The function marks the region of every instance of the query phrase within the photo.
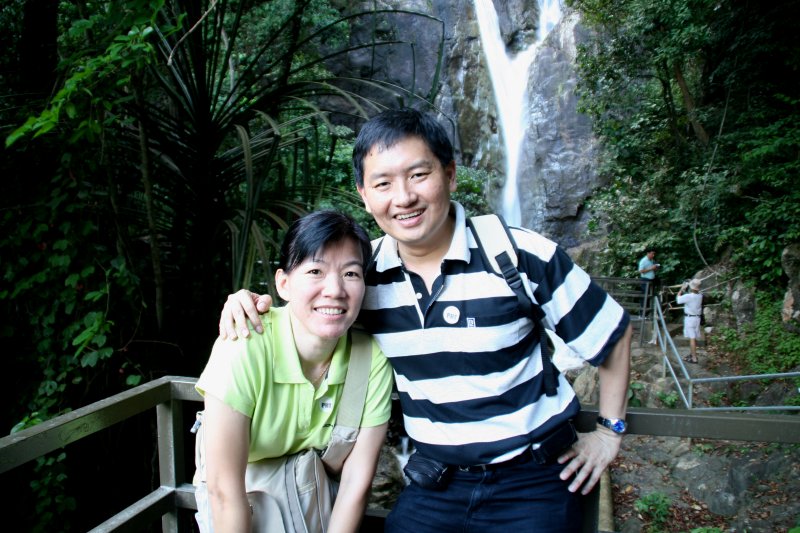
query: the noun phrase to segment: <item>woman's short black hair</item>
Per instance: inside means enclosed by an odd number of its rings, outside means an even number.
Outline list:
[[[331,210],[323,210],[310,213],[295,221],[289,228],[285,236],[281,247],[278,267],[288,273],[308,258],[313,256],[328,245],[348,239],[354,240],[361,252],[364,272],[371,257],[371,246],[369,238],[365,230],[353,219],[348,215]]]
[[[452,144],[443,126],[430,115],[421,112],[412,108],[387,109],[363,124],[356,138],[353,150],[353,163],[356,185],[362,188],[364,183],[363,168],[364,159],[374,146],[381,148],[391,148],[397,143],[409,137],[418,137],[424,141],[443,167],[448,165],[454,160],[454,152]]]

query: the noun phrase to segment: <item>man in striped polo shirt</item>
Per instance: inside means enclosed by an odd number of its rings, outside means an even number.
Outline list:
[[[628,314],[553,242],[525,228],[510,229],[519,249],[519,271],[545,315],[545,321],[565,343],[571,355],[598,366],[600,381],[599,408],[602,416],[595,431],[581,434],[573,444],[571,421],[581,408],[565,376],[559,375],[555,395],[545,394],[537,323],[521,311],[514,291],[485,263],[465,219],[463,207],[449,199],[457,184],[453,149],[444,129],[433,118],[411,109],[387,110],[369,121],[360,130],[353,153],[356,184],[366,208],[386,234],[374,244],[376,254],[366,273],[367,292],[358,321],[374,335],[393,366],[406,429],[417,450],[409,463],[411,482],[404,490],[386,521],[386,531],[548,531],[579,531],[582,522],[577,492],[588,493],[619,450],[624,423],[629,372],[630,330]],[[236,339],[236,327],[246,336],[245,318],[259,324],[257,314],[270,306],[267,298],[242,290],[228,299],[220,323],[220,335]]]

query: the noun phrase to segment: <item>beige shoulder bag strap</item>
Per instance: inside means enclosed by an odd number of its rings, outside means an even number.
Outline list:
[[[368,386],[372,357],[372,338],[363,332],[350,329],[351,345],[350,358],[339,410],[330,441],[321,457],[327,468],[333,473],[339,473],[358,436]]]

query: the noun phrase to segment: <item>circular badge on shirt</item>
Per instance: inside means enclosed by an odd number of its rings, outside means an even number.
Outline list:
[[[457,323],[460,317],[460,312],[458,308],[454,306],[449,306],[443,310],[443,317],[445,321],[449,324],[453,324]]]

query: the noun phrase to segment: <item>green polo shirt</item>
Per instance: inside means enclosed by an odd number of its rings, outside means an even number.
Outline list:
[[[210,394],[251,419],[251,430],[248,462],[291,454],[311,447],[323,449],[329,441],[338,410],[350,354],[349,336],[341,337],[335,348],[327,379],[316,389],[304,376],[293,339],[288,307],[274,309],[262,316],[263,334],[251,334],[248,338],[234,341],[217,339],[206,367],[195,386],[201,395]],[[392,371],[384,355],[373,340],[372,345],[372,361],[364,410],[360,427],[372,427],[388,422],[391,407]]]

